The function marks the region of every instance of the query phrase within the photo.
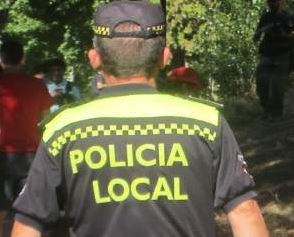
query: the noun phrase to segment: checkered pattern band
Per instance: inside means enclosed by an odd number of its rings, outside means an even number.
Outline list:
[[[82,139],[86,139],[90,137],[107,136],[133,136],[138,135],[142,136],[151,135],[170,135],[174,134],[177,135],[198,136],[202,137],[210,141],[214,141],[216,138],[216,132],[208,128],[201,128],[197,125],[181,124],[174,123],[168,124],[161,123],[159,124],[149,124],[143,125],[139,124],[135,125],[105,125],[89,126],[84,128],[80,128],[73,130],[68,130],[63,133],[51,142],[50,145],[49,151],[53,156],[57,156],[63,147],[66,143],[76,141]]]

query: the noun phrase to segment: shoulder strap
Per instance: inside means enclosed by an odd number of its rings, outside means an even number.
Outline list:
[[[222,110],[224,107],[224,105],[219,103],[216,103],[216,102],[204,99],[197,98],[192,96],[188,96],[188,98],[194,101],[196,101],[200,103],[201,103],[214,107],[219,110]]]

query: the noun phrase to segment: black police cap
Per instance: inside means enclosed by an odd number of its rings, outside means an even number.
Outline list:
[[[143,0],[140,1],[122,0],[120,1],[113,1],[107,4],[101,5],[97,10],[94,17],[94,24],[93,29],[95,34],[99,37],[104,37],[111,38],[118,37],[141,38],[151,38],[165,35],[165,16],[161,4],[153,4]],[[114,31],[117,25],[126,22],[133,22],[137,24],[141,27],[141,31],[129,32],[120,32]]]

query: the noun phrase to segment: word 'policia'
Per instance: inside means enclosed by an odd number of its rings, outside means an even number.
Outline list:
[[[108,164],[110,168],[127,167],[132,167],[136,164],[147,167],[153,166],[170,167],[177,163],[183,166],[188,166],[188,161],[185,154],[183,147],[180,143],[176,143],[172,144],[171,149],[167,151],[165,144],[162,143],[158,144],[144,144],[136,147],[132,144],[127,144],[125,149],[126,159],[124,160],[117,160],[117,153],[115,145],[113,144],[108,145],[107,148],[98,145],[89,147],[84,151],[79,149],[70,151],[70,159],[71,167],[73,174],[77,174],[79,171],[79,167],[82,163],[86,164],[88,168],[95,170],[101,169]],[[144,153],[149,152],[154,153],[154,158],[147,157],[149,158],[144,157]]]

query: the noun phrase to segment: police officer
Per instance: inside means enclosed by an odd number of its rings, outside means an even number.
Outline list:
[[[280,119],[283,115],[283,107],[285,86],[290,72],[290,64],[292,59],[292,55],[294,34],[294,18],[287,12],[283,8],[284,0],[267,0],[268,5],[268,9],[262,14],[253,38],[256,43],[260,43],[259,48],[260,59],[257,67],[256,78],[257,93],[259,97],[261,105],[264,111],[263,119],[273,118],[276,119]]]
[[[158,93],[155,88],[154,78],[169,59],[169,50],[165,46],[165,20],[161,6],[147,1],[125,1],[112,2],[99,7],[95,15],[94,26],[97,69],[101,65],[107,86],[101,91],[101,95],[93,101],[63,110],[47,123],[43,137],[26,185],[14,205],[16,213],[12,237],[37,236],[48,226],[58,220],[60,205],[64,206],[70,229],[70,236],[91,237],[151,236],[172,237],[190,236],[205,237],[215,237],[215,230],[213,210],[221,208],[227,212],[235,236],[242,237],[249,236],[268,237],[267,231],[258,206],[255,200],[256,194],[253,190],[254,182],[246,168],[246,164],[230,128],[217,109],[211,106],[177,97]]]

